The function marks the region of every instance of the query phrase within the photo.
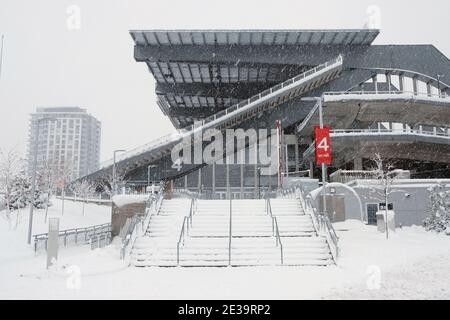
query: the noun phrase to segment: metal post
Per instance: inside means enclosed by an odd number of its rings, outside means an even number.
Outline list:
[[[322,172],[322,176],[323,196],[323,212],[325,213],[327,209],[326,208],[326,183],[326,166],[323,162],[321,166]],[[319,103],[319,124],[321,129],[323,129],[324,125],[323,124],[323,114],[322,101],[320,98]]]
[[[32,231],[33,219],[34,199],[36,179],[37,157],[38,146],[39,134],[39,125],[40,123],[39,118],[36,122],[35,136],[34,149],[33,158],[32,179],[31,184],[32,182],[31,199],[29,214],[29,218],[28,239],[28,244],[31,244]]]

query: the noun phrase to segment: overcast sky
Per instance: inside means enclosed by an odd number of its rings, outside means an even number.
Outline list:
[[[450,57],[450,42],[447,34],[450,29],[450,0],[419,1],[415,0],[403,1],[386,0],[378,1],[355,0],[327,1],[273,0],[269,1],[229,0],[217,1],[119,0],[0,0],[0,33],[5,35],[3,65],[0,81],[0,148],[16,148],[25,153],[28,133],[29,115],[38,106],[82,106],[102,122],[102,141],[101,160],[110,159],[113,149],[130,149],[174,130],[170,122],[159,110],[154,92],[154,81],[145,64],[135,62],[133,58],[133,43],[128,33],[129,29],[240,29],[314,29],[361,28],[368,19],[367,9],[372,5],[378,6],[381,14],[381,33],[374,44],[433,44],[446,55]],[[67,26],[68,18],[74,17],[66,12],[74,4],[81,9],[80,29],[70,30]]]

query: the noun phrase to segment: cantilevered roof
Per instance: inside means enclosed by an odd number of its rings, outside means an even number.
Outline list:
[[[370,45],[379,34],[379,30],[373,29],[347,29],[343,30],[133,30],[129,32],[137,45],[155,45],[159,46],[170,45]]]

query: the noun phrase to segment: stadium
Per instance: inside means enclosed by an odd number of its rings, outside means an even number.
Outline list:
[[[278,120],[281,126],[280,151],[281,171],[285,177],[309,169],[311,178],[318,174],[313,165],[312,127],[318,124],[317,103],[304,98],[320,96],[324,109],[324,122],[331,129],[332,162],[328,170],[329,175],[338,169],[355,170],[369,169],[375,153],[394,160],[398,169],[410,170],[412,177],[423,178],[436,178],[449,177],[449,86],[444,82],[450,78],[450,61],[433,45],[371,45],[380,31],[363,29],[359,30],[216,30],[210,31],[180,30],[130,31],[135,44],[134,51],[135,60],[146,65],[156,81],[157,104],[177,129],[176,133],[161,138],[117,156],[115,165],[117,172],[126,175],[126,181],[132,185],[146,185],[149,181],[171,181],[173,188],[199,189],[208,190],[213,194],[232,192],[241,198],[254,196],[259,188],[271,189],[278,187],[277,176],[258,176],[259,164],[208,164],[187,165],[174,169],[170,151],[174,145],[193,133],[194,128],[226,130],[235,128],[274,129]],[[91,173],[88,177],[97,179],[112,169],[113,160],[102,163],[100,171]]]

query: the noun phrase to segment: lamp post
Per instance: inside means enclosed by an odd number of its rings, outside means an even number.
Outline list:
[[[123,150],[119,149],[120,150],[114,150],[113,155],[113,187],[112,185],[113,191],[113,195],[115,195],[117,191],[116,180],[116,154],[119,152],[124,152],[127,150]]]
[[[151,168],[154,168],[158,166],[155,165],[148,165],[147,170],[148,168],[147,173],[148,177],[147,181],[148,179],[147,183],[147,187],[149,187],[151,183]]]
[[[37,159],[38,149],[39,135],[39,131],[40,123],[46,121],[56,121],[56,118],[48,117],[42,117],[44,118],[39,118],[36,122],[35,134],[34,143],[33,164],[32,171],[32,175],[31,188],[32,186],[31,195],[31,200],[29,214],[29,219],[28,236],[27,243],[31,245],[32,231],[33,219],[34,199],[36,187],[36,181]]]

